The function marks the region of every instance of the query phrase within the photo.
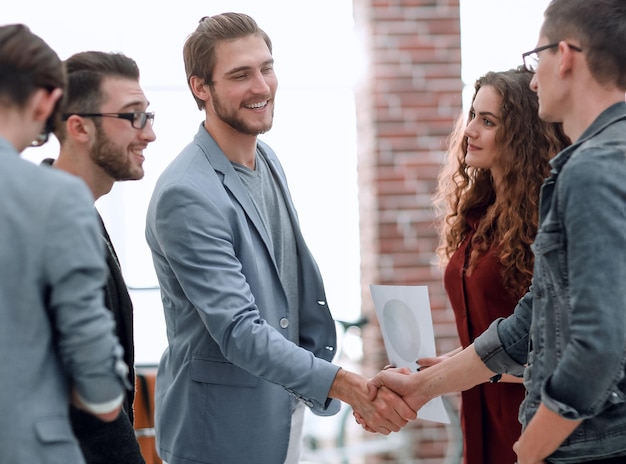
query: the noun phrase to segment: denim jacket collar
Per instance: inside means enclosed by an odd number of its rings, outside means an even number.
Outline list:
[[[559,173],[574,151],[582,144],[615,122],[622,119],[626,119],[626,102],[618,102],[605,109],[583,133],[579,139],[563,150],[549,162],[552,168],[551,173],[551,177],[555,176]]]

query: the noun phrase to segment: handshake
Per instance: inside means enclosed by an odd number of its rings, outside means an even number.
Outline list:
[[[420,371],[415,373],[406,368],[396,368],[388,366],[371,379],[367,380],[362,376],[340,369],[330,390],[329,396],[339,399],[352,406],[356,420],[365,430],[386,435],[399,430],[417,417],[417,411],[433,398],[447,393],[466,390],[480,383],[488,381],[494,374],[483,364],[472,345],[466,350],[459,349],[440,357],[419,359]]]
[[[395,368],[391,366],[387,366],[374,377],[369,380],[361,376],[342,369],[338,372],[330,392],[330,396],[339,399],[352,406],[355,419],[366,431],[380,433],[386,435],[398,431],[417,417],[417,411],[432,398],[426,392],[421,380],[424,372],[413,373],[407,368]],[[433,364],[439,362],[441,358],[427,358],[419,363],[430,360]]]

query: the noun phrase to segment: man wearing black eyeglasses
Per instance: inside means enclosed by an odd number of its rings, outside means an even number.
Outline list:
[[[65,79],[61,60],[47,44],[22,24],[0,26],[0,213],[0,463],[85,463],[81,451],[71,429],[68,410],[71,402],[93,421],[104,423],[118,419],[124,394],[127,368],[122,360],[122,349],[114,335],[112,317],[102,304],[106,273],[99,228],[90,193],[83,181],[60,171],[38,167],[18,156],[29,145],[40,145],[47,140],[57,106],[65,87]]]
[[[144,149],[156,138],[152,126],[155,113],[145,112],[149,104],[139,82],[139,70],[135,61],[121,54],[90,51],[75,54],[65,61],[68,84],[60,115],[56,122],[55,134],[60,141],[60,153],[56,160],[47,159],[43,162],[82,178],[91,191],[94,201],[108,193],[116,181],[137,180],[143,177]],[[116,421],[109,423],[95,420],[78,409],[71,409],[72,426],[88,464],[140,464],[144,462],[133,429],[133,412],[134,390],[129,390],[123,404],[123,412]],[[115,318],[117,335],[124,349],[125,362],[129,365],[127,380],[134,386],[133,306],[121,270],[119,261],[101,217],[101,232],[109,272],[105,291],[105,304]]]
[[[523,375],[527,394],[520,411],[523,432],[514,447],[520,464],[553,463],[625,463],[626,459],[626,104],[626,2],[622,0],[553,0],[546,9],[537,48],[523,54],[524,66],[534,75],[530,85],[538,94],[540,117],[546,121],[560,122],[573,143],[551,161],[552,171],[541,190],[539,228],[533,247],[535,259],[533,284],[509,318],[498,320],[468,348],[454,357],[414,375],[406,376],[388,371],[378,375],[370,384],[372,396],[383,385],[401,394],[412,407],[419,408],[429,399],[447,392],[466,389],[504,373]]]

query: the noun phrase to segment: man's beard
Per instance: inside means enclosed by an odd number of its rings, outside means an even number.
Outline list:
[[[93,162],[104,170],[109,176],[117,181],[128,180],[137,180],[143,178],[143,171],[141,167],[133,165],[131,159],[124,148],[115,144],[106,136],[101,128],[97,128],[96,142],[90,151],[90,156]]]
[[[243,134],[255,136],[265,133],[271,129],[273,117],[273,108],[272,111],[272,119],[269,124],[261,128],[255,128],[248,125],[245,121],[238,117],[236,110],[229,112],[224,105],[222,105],[218,96],[213,87],[210,87],[211,96],[212,96],[213,107],[218,118],[230,126],[237,131]]]

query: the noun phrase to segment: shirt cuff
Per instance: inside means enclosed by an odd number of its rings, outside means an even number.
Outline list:
[[[103,414],[108,413],[114,410],[119,407],[122,403],[125,395],[125,393],[120,394],[119,396],[112,400],[104,403],[92,403],[87,401],[76,392],[76,395],[82,406],[85,409],[89,412],[95,414]]]

